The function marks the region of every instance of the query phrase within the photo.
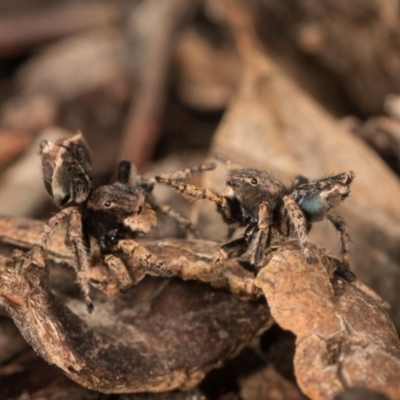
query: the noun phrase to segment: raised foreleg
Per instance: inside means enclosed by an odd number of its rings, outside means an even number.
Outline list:
[[[221,215],[225,222],[229,224],[237,222],[237,218],[234,214],[235,210],[233,208],[231,199],[221,195],[215,191],[205,188],[201,188],[194,185],[188,184],[160,176],[156,176],[155,178],[158,183],[166,184],[167,185],[182,193],[187,199],[192,200],[208,200],[213,202],[217,205],[217,210]]]
[[[203,172],[213,170],[217,167],[215,163],[209,163],[207,164],[203,164],[171,172],[158,175],[159,178],[169,179],[173,180],[177,180],[179,181],[187,178],[191,176],[196,175]],[[153,178],[157,181],[157,177]]]

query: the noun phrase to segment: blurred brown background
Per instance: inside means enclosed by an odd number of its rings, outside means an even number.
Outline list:
[[[391,304],[390,313],[399,331],[400,320],[400,0],[296,0],[279,1],[265,0],[234,1],[189,0],[74,1],[19,0],[11,2],[3,0],[0,4],[0,213],[9,216],[46,218],[55,211],[42,186],[37,143],[42,139],[82,130],[91,150],[94,175],[97,183],[108,182],[120,157],[131,158],[140,172],[153,174],[200,163],[217,151],[240,164],[269,170],[288,183],[299,173],[314,178],[353,169],[356,174],[352,195],[339,210],[349,225],[351,239],[351,266],[359,278]],[[227,231],[209,205],[197,204],[191,206],[163,187],[155,192],[158,196],[199,221],[202,237],[221,240]],[[312,233],[313,241],[338,253],[337,236],[324,221]],[[203,184],[223,191],[225,171],[220,165],[215,172],[206,175]],[[5,363],[16,355],[16,351],[0,360]],[[256,396],[242,391],[241,395],[250,399]],[[15,338],[13,346],[25,346]],[[166,228],[164,235],[174,234]]]

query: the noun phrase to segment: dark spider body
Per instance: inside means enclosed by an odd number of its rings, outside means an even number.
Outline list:
[[[240,221],[239,226],[245,226],[251,223],[255,223],[258,217],[259,205],[264,202],[268,203],[271,210],[275,210],[280,207],[282,194],[287,194],[288,191],[281,182],[277,180],[268,173],[254,169],[242,169],[238,170],[229,170],[226,185],[230,188],[231,192],[226,198],[230,200],[231,204],[235,202],[240,205],[241,214],[238,214],[234,208],[230,208],[230,214],[234,215],[236,220]]]
[[[350,185],[354,177],[354,173],[350,171],[338,175],[310,182],[307,178],[299,176],[293,186],[288,188],[270,174],[256,169],[248,169],[242,168],[229,170],[226,183],[230,191],[224,196],[212,190],[200,188],[160,177],[156,177],[157,181],[171,186],[188,197],[198,199],[206,199],[214,202],[224,221],[231,226],[238,226],[247,228],[242,236],[223,245],[215,258],[216,264],[220,264],[229,257],[236,257],[242,255],[252,245],[251,263],[258,268],[262,266],[265,249],[269,247],[273,238],[286,238],[296,235],[307,261],[312,262],[308,233],[313,223],[327,218],[341,234],[343,263],[347,264],[347,247],[348,237],[347,230],[344,220],[329,212],[350,194]]]
[[[110,252],[112,237],[125,238],[134,238],[138,236],[139,231],[135,230],[129,230],[129,226],[128,222],[130,217],[135,217],[140,215],[145,201],[145,197],[141,189],[128,187],[126,185],[116,184],[104,186],[94,191],[89,197],[86,204],[86,208],[82,210],[83,223],[89,235],[93,236],[99,240],[99,244],[102,252]]]
[[[119,164],[116,182],[92,188],[90,153],[80,132],[72,137],[60,139],[54,142],[43,141],[40,146],[40,153],[42,160],[42,170],[45,187],[61,210],[47,222],[40,246],[45,246],[53,229],[63,221],[67,221],[66,245],[73,250],[78,282],[81,288],[89,310],[93,307],[90,299],[88,274],[90,246],[96,243],[102,254],[112,253],[117,242],[122,239],[134,239],[140,234],[147,234],[157,224],[156,211],[164,213],[188,230],[195,232],[188,220],[167,206],[156,204],[152,194],[155,180],[138,177],[131,184],[131,162],[123,159]],[[158,274],[170,275],[171,271],[160,261],[142,246],[137,243],[135,254],[142,266]],[[214,169],[214,164],[175,172],[164,176],[179,179],[207,169]]]
[[[258,267],[262,261],[262,255],[265,248],[270,245],[272,234],[276,233],[283,237],[296,233],[308,262],[312,261],[309,252],[309,246],[306,236],[311,229],[312,223],[328,219],[342,235],[342,251],[345,263],[347,263],[347,231],[344,222],[337,216],[329,212],[338,205],[350,194],[350,185],[355,176],[352,172],[348,172],[312,182],[303,177],[291,188],[287,188],[279,181],[266,172],[253,169],[231,170],[228,175],[227,184],[233,191],[232,196],[237,198],[243,209],[247,210],[250,216],[250,224],[251,234],[247,240],[249,244],[254,238],[256,241],[252,261]],[[227,243],[224,247],[233,245]]]

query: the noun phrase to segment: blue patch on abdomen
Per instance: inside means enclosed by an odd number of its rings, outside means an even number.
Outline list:
[[[314,196],[307,197],[303,199],[299,205],[309,218],[312,221],[318,221],[324,219],[326,212],[325,207],[319,195],[312,195]]]

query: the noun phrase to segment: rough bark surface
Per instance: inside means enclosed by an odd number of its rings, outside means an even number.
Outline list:
[[[348,387],[359,386],[383,392],[393,399],[400,398],[400,343],[394,326],[384,307],[384,302],[361,286],[352,284],[336,276],[330,277],[327,268],[327,260],[310,265],[306,263],[300,252],[281,247],[272,257],[267,266],[258,274],[256,283],[263,291],[268,301],[272,316],[282,328],[290,330],[297,336],[294,364],[297,381],[304,393],[312,399],[332,399]]]
[[[0,301],[10,314],[24,337],[45,360],[61,368],[68,377],[88,388],[103,392],[117,393],[166,391],[178,388],[185,389],[195,386],[209,370],[221,365],[273,323],[264,301],[244,303],[224,290],[212,289],[201,283],[176,280],[146,279],[134,289],[109,299],[99,296],[95,302],[95,310],[92,315],[87,313],[83,303],[68,292],[63,294],[65,305],[51,292],[49,284],[49,270],[42,253],[37,247],[30,256],[17,251],[8,261],[2,257],[0,261]],[[174,245],[169,252],[162,249],[170,245],[154,246],[169,259],[170,255],[175,258],[178,250],[184,258],[183,248],[201,261],[209,246],[208,242],[195,244],[181,242],[180,246]],[[65,291],[69,286],[63,282],[57,289]]]

